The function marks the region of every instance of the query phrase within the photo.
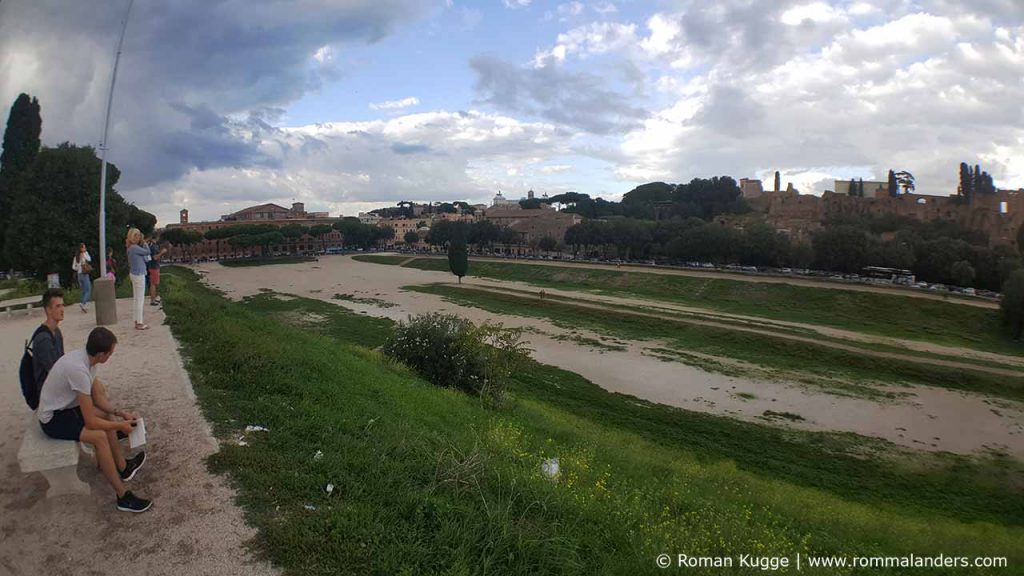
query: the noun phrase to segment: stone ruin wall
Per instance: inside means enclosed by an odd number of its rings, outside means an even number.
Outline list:
[[[896,198],[888,197],[862,198],[827,192],[822,196],[767,192],[747,201],[753,210],[764,215],[767,222],[781,230],[787,230],[795,239],[804,240],[814,231],[821,228],[823,222],[831,218],[843,216],[894,214],[923,221],[952,220],[966,228],[987,233],[992,246],[1007,245],[1017,249],[1017,235],[1024,224],[1024,191],[1000,191],[995,194],[976,197],[970,205],[960,203],[955,196],[944,197],[914,194],[903,194]],[[1000,206],[1005,201],[1007,209],[1005,213],[1000,213]]]

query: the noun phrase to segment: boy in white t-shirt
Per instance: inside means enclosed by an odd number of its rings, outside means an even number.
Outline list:
[[[90,332],[85,349],[67,353],[54,364],[41,390],[38,417],[43,431],[49,436],[57,439],[78,441],[92,445],[102,472],[116,492],[118,510],[130,512],[144,512],[150,508],[152,501],[137,497],[125,488],[124,482],[132,479],[145,461],[145,452],[139,452],[135,457],[126,460],[121,452],[116,432],[130,433],[137,422],[137,415],[113,407],[98,386],[93,385],[96,378],[96,366],[105,363],[112,355],[117,343],[117,337],[107,328],[97,327]],[[124,418],[121,422],[101,417],[100,412]]]

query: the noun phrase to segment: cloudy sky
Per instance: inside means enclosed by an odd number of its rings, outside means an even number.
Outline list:
[[[510,196],[573,190],[612,199],[649,180],[679,182],[716,175],[770,179],[775,169],[804,192],[822,192],[834,178],[883,178],[890,167],[915,173],[920,193],[955,193],[959,161],[980,162],[1005,189],[1024,185],[1024,0],[682,0],[678,1],[408,0],[135,0],[117,84],[109,157],[124,171],[118,190],[166,223],[176,221],[179,208],[189,207],[193,220],[210,219],[254,203],[304,201],[308,209],[348,214],[405,200],[488,202],[498,189]],[[40,98],[44,143],[99,143],[114,49],[127,0],[0,0],[0,106],[3,112],[21,91]]]

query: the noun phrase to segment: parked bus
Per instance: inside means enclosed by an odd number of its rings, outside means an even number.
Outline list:
[[[912,271],[903,269],[870,266],[862,269],[862,276],[873,279],[884,280],[894,284],[907,285],[912,285],[915,281],[915,277]]]

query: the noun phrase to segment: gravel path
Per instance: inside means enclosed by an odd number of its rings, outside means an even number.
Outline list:
[[[234,503],[234,493],[224,478],[210,474],[204,459],[218,449],[194,399],[191,385],[161,310],[146,305],[146,318],[152,329],[143,332],[133,331],[129,300],[118,301],[118,325],[112,327],[120,342],[111,360],[98,369],[98,377],[106,383],[115,405],[135,409],[145,417],[148,439],[147,462],[129,488],[155,501],[152,510],[139,515],[116,511],[114,493],[96,468],[94,459],[84,455],[79,458],[78,476],[91,486],[91,495],[45,499],[46,483],[40,473],[22,474],[16,456],[25,430],[35,417],[24,403],[16,376],[23,343],[43,318],[39,309],[0,319],[0,548],[0,575],[108,575],[112,574],[196,576],[217,575],[277,575],[267,563],[255,560],[244,545],[255,535]],[[69,304],[62,327],[67,352],[82,347],[96,320],[92,310],[87,315]]]

